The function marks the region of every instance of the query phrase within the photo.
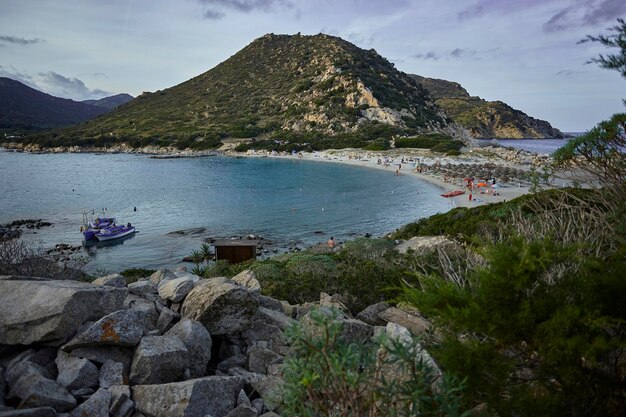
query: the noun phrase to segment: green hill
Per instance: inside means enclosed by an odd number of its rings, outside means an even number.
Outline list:
[[[133,148],[149,145],[202,149],[218,146],[223,138],[255,138],[259,140],[314,144],[316,148],[363,146],[379,138],[388,139],[394,134],[413,135],[434,132],[460,137],[465,133],[436,106],[425,89],[409,76],[395,69],[393,65],[373,50],[364,50],[339,38],[322,34],[313,36],[268,34],[256,40],[228,59],[207,72],[171,88],[141,95],[104,116],[72,128],[28,137],[25,141],[46,146],[107,146],[124,143]]]
[[[126,103],[135,97],[125,93],[121,93],[116,95],[110,96],[95,100],[96,99],[88,100],[83,100],[82,103],[84,103],[99,107],[105,108],[109,110],[113,110],[121,105]]]
[[[459,83],[438,79],[428,78],[415,75],[410,75],[426,88],[439,106],[457,123],[468,130],[476,138],[562,138],[563,134],[557,129],[552,127],[548,122],[531,117],[519,110],[514,109],[502,101],[488,101],[476,96],[471,96]]]

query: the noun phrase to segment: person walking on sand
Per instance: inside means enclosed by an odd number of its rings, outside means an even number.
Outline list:
[[[334,250],[335,246],[334,238],[333,237],[329,237],[331,238],[327,241],[327,246],[330,250]]]

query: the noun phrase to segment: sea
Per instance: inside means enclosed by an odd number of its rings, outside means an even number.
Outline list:
[[[563,146],[568,142],[569,138],[563,139],[480,139],[479,142],[484,145],[496,144],[503,147],[510,147],[540,154],[546,154],[551,155],[558,149]],[[583,132],[567,132],[566,135],[576,137],[585,133]]]
[[[182,260],[206,241],[217,238],[262,237],[262,256],[304,248],[328,240],[331,236],[340,242],[366,235],[381,236],[405,224],[450,209],[450,202],[439,197],[441,189],[411,176],[395,176],[394,172],[325,162],[272,158],[243,158],[218,156],[174,159],[158,159],[136,154],[30,154],[0,150],[0,225],[19,219],[43,219],[53,225],[36,230],[26,229],[22,239],[47,250],[61,243],[81,247],[78,253],[85,263],[87,273],[100,274],[117,272],[131,267],[152,268],[187,266]],[[119,223],[131,223],[139,230],[135,235],[105,244],[89,245],[82,241],[80,230],[83,214],[99,214],[103,212],[117,219]]]

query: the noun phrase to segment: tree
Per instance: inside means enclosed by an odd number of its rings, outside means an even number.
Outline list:
[[[611,69],[619,71],[622,77],[626,78],[626,23],[624,19],[618,18],[618,24],[609,29],[612,33],[608,35],[602,35],[595,36],[587,35],[587,37],[578,43],[593,42],[598,42],[607,47],[612,48],[619,48],[620,51],[616,54],[602,55],[601,53],[597,58],[593,58],[588,62],[599,64],[600,67],[607,69]]]

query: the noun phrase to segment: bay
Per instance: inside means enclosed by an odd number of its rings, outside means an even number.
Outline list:
[[[310,246],[334,236],[338,242],[368,233],[377,237],[405,224],[450,209],[449,202],[439,197],[440,188],[408,176],[396,176],[390,171],[321,162],[271,158],[208,157],[181,159],[154,159],[145,155],[127,154],[29,154],[0,151],[0,223],[29,218],[49,220],[54,226],[26,233],[23,238],[49,248],[58,243],[80,245],[82,240],[79,230],[83,212],[106,208],[106,213],[124,223],[131,222],[139,232],[116,245],[83,247],[82,252],[88,262],[85,268],[88,272],[115,272],[132,267],[154,268],[175,266],[208,238],[252,235],[260,235],[282,249]]]

